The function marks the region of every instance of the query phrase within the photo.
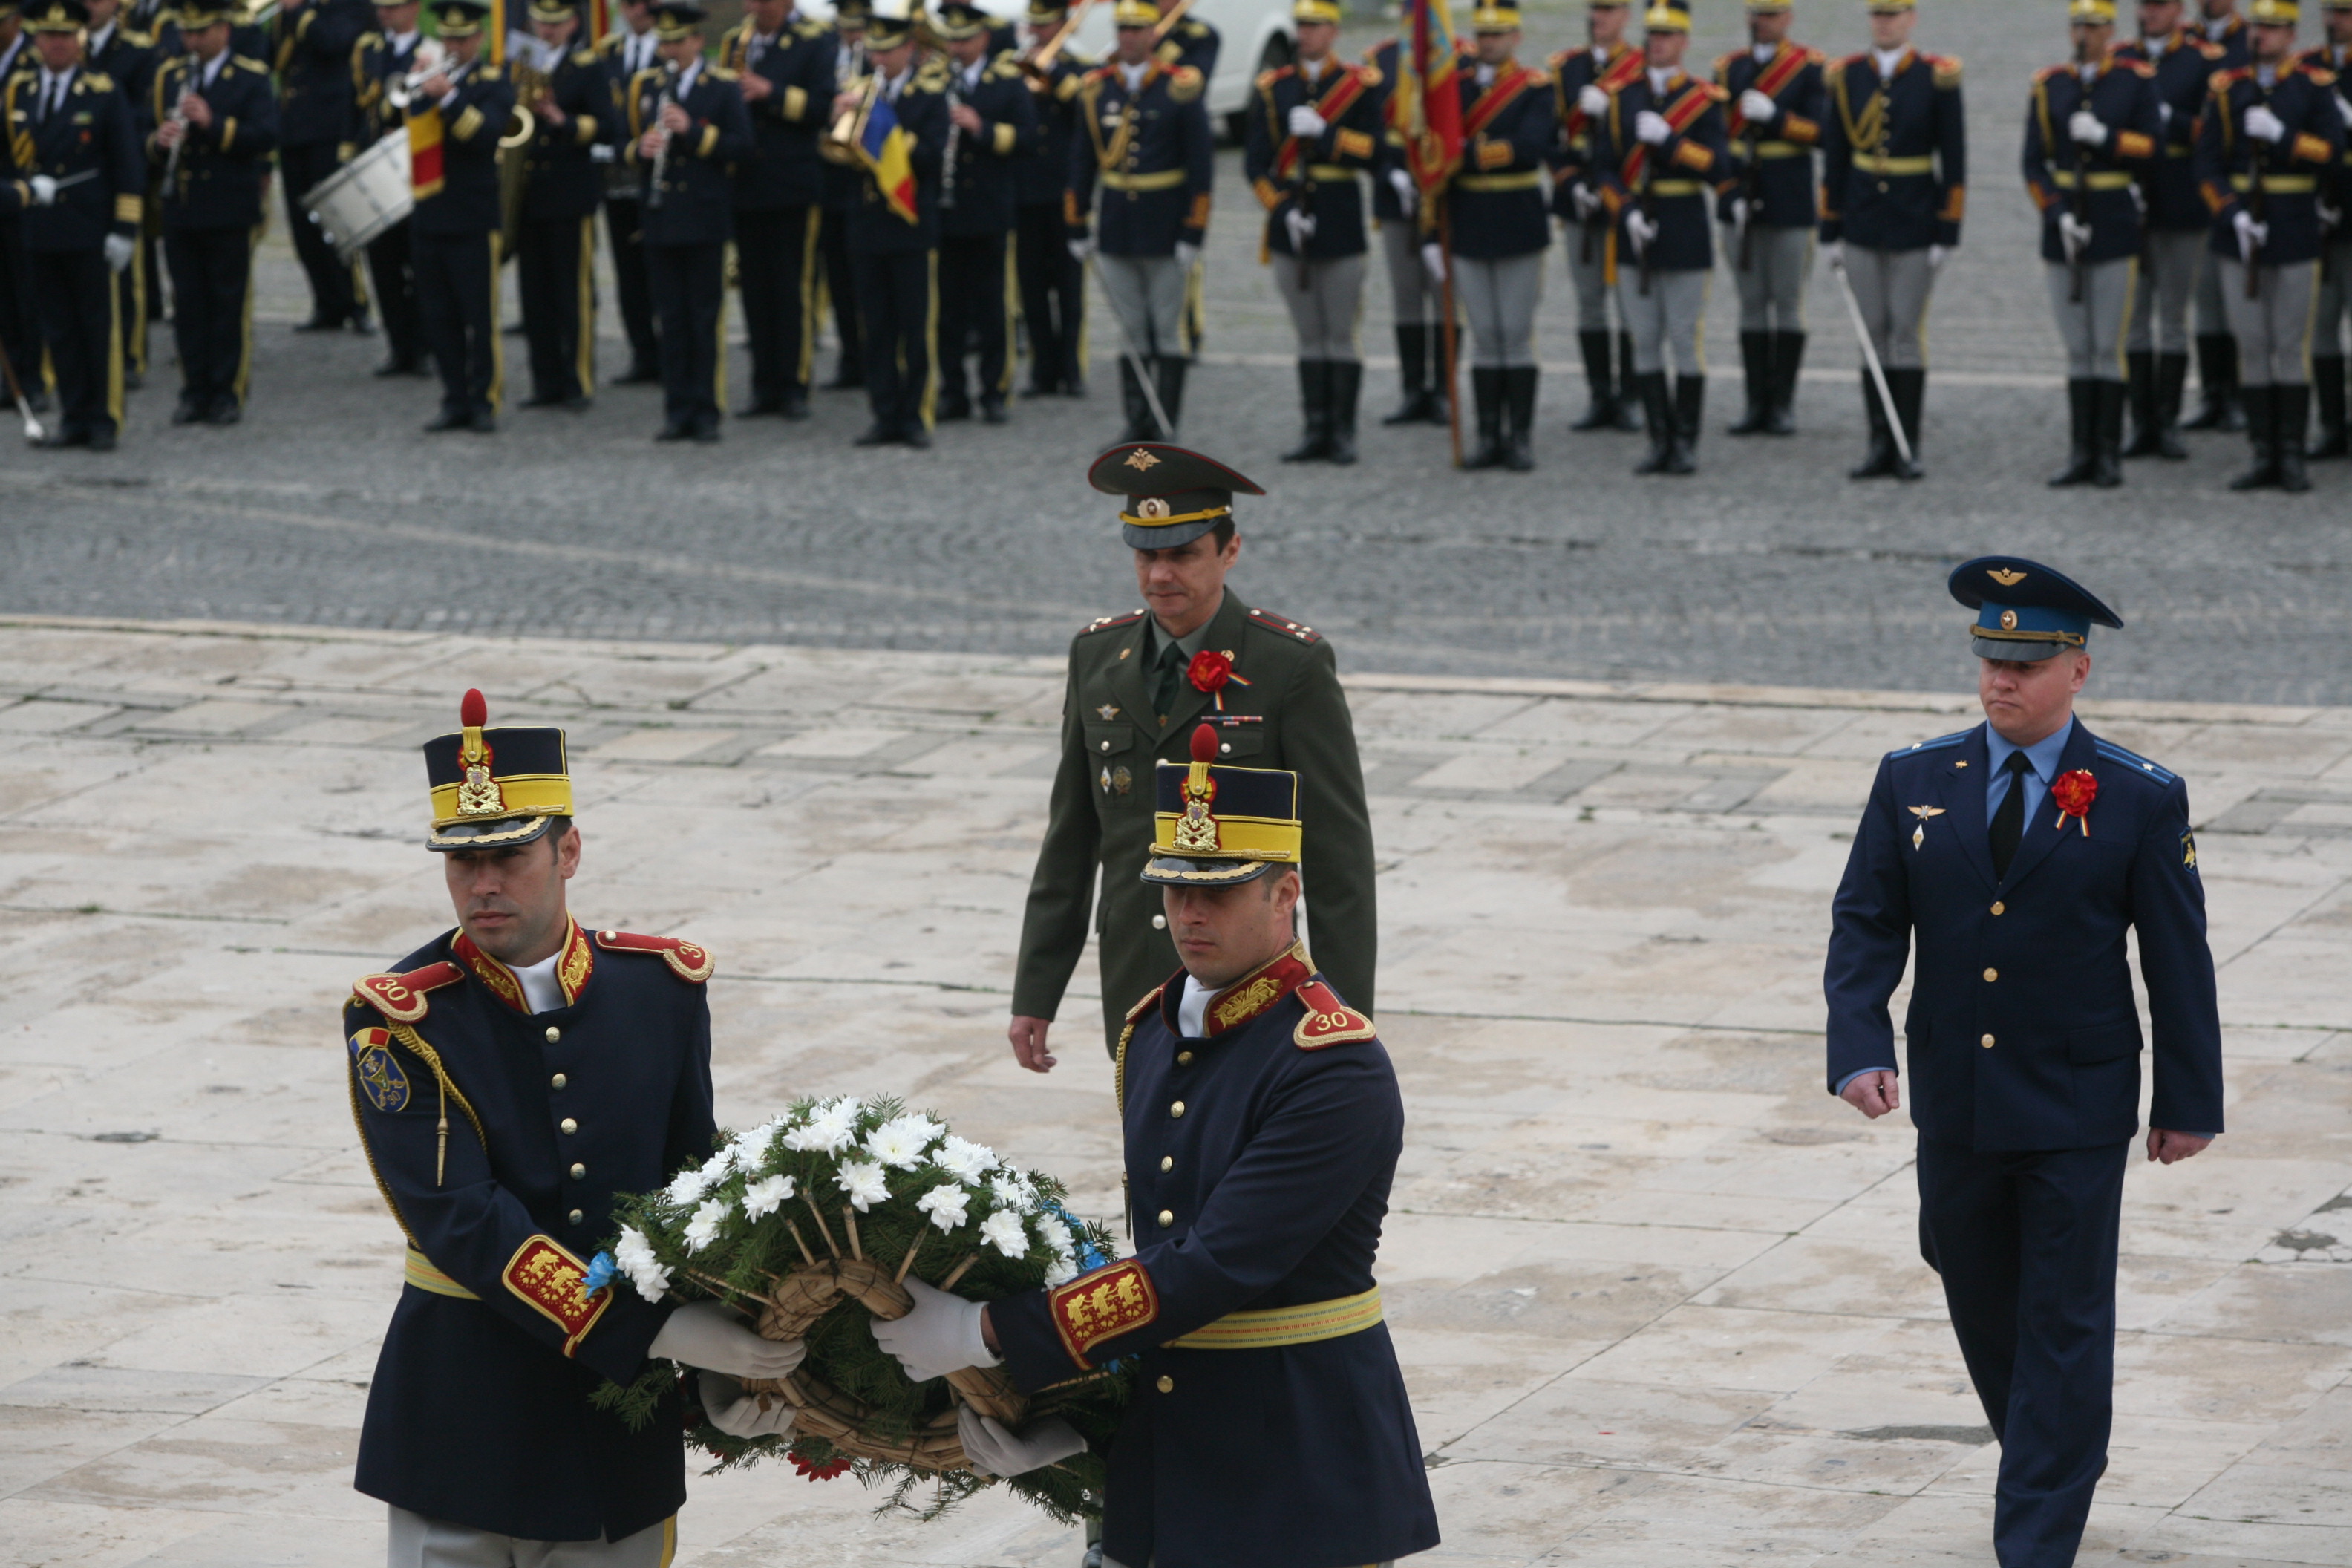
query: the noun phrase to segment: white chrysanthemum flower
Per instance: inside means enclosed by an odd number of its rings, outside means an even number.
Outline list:
[[[1035,1207],[1037,1203],[1037,1193],[1034,1184],[1026,1173],[1016,1170],[1006,1169],[990,1177],[990,1190],[995,1205],[1001,1208],[1019,1210],[1024,1213]]]
[[[716,1238],[720,1224],[731,1211],[733,1205],[726,1199],[711,1199],[701,1204],[685,1228],[683,1238],[689,1251],[698,1251]]]
[[[1075,1257],[1076,1244],[1071,1227],[1056,1215],[1042,1212],[1033,1217],[1033,1225],[1041,1241],[1057,1255],[1066,1258]]]
[[[885,1123],[869,1134],[863,1144],[866,1152],[882,1163],[898,1169],[911,1170],[922,1162],[930,1134],[924,1130],[930,1125],[926,1119],[916,1117],[900,1117]]]
[[[856,1141],[856,1122],[863,1108],[856,1099],[844,1098],[820,1107],[806,1125],[785,1134],[786,1145],[793,1150],[837,1154]]]
[[[658,1261],[646,1236],[632,1226],[623,1226],[614,1250],[615,1263],[648,1303],[659,1303],[671,1284],[668,1272]]]
[[[854,1207],[860,1212],[867,1212],[871,1203],[887,1201],[889,1194],[885,1170],[880,1164],[868,1162],[852,1161],[842,1163],[836,1177],[836,1184],[849,1198]]]
[[[738,1147],[730,1143],[717,1151],[701,1165],[699,1173],[704,1181],[706,1188],[724,1180],[737,1163]]]
[[[992,1149],[950,1133],[931,1157],[933,1163],[966,1183],[975,1183],[997,1165],[998,1157]]]
[[[1017,1259],[1025,1256],[1028,1247],[1027,1237],[1018,1215],[1000,1209],[991,1215],[981,1224],[980,1234],[982,1244],[994,1246],[1006,1257]]]
[[[1043,1277],[1045,1287],[1049,1289],[1056,1288],[1076,1278],[1078,1273],[1075,1258],[1057,1254],[1047,1267]]]
[[[744,1194],[744,1213],[751,1220],[758,1220],[773,1212],[795,1194],[795,1181],[791,1175],[777,1174],[749,1184]]]
[[[682,1208],[698,1202],[708,1190],[709,1180],[699,1168],[680,1171],[665,1190],[665,1198],[670,1205]]]
[[[943,1232],[951,1231],[966,1222],[970,1194],[964,1187],[955,1184],[945,1184],[935,1187],[917,1201],[918,1210],[929,1215],[933,1224]]]
[[[780,1117],[765,1123],[742,1135],[739,1141],[738,1166],[748,1171],[763,1163],[772,1148],[777,1136],[788,1123],[788,1118]]]

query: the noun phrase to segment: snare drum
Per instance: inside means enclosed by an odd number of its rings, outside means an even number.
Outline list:
[[[411,216],[414,204],[407,132],[404,127],[389,133],[304,195],[302,204],[319,222],[341,259],[348,262],[369,243]]]

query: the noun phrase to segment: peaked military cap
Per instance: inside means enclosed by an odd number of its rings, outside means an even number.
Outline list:
[[[236,22],[237,10],[231,0],[184,0],[176,9],[176,19],[184,35],[199,31],[217,24]],[[377,0],[378,4],[400,4],[405,0]]]
[[[23,12],[23,26],[31,32],[71,33],[80,29],[88,24],[88,11],[83,0],[35,0]]]
[[[2068,16],[2071,23],[2095,25],[2112,25],[2116,19],[2117,13],[2114,0],[2070,0]]]
[[[2256,25],[2294,26],[2299,19],[2299,6],[2292,0],[2253,0],[2247,12],[2249,21]]]
[[[557,22],[579,15],[572,0],[530,0],[529,12],[530,19],[535,22]]]
[[[1318,23],[1337,26],[1342,22],[1342,10],[1337,0],[1294,0],[1292,17],[1294,23]]]
[[[479,34],[491,8],[485,0],[434,0],[428,7],[435,20],[438,36],[445,39],[473,37]]]
[[[1472,16],[1473,33],[1500,33],[1518,30],[1521,25],[1521,14],[1517,5],[1491,0],[1474,8]]]
[[[695,0],[659,0],[652,11],[657,39],[663,42],[676,42],[698,34],[708,15],[704,7]]]
[[[940,6],[932,22],[932,31],[943,41],[961,41],[978,37],[989,31],[995,21],[990,14],[966,0],[950,0]]]
[[[837,28],[864,28],[871,14],[871,0],[837,0],[835,8],[835,20]]]
[[[2120,629],[2124,624],[2115,612],[2087,590],[2054,570],[2025,558],[1994,556],[1975,559],[1955,568],[1948,580],[1949,591],[1958,603],[1979,611],[1973,631],[1973,651],[1979,658],[2014,662],[2032,662],[2051,658],[2064,649],[2084,649],[2093,624]]]
[[[879,48],[892,47],[908,39],[922,18],[919,0],[876,0],[869,9],[867,23],[869,47]]]
[[[553,818],[573,815],[564,731],[542,727],[487,728],[487,704],[479,690],[467,690],[461,703],[461,731],[435,737],[423,745],[432,798],[433,827],[426,847],[436,851],[509,847],[528,844],[545,835]]]
[[[1068,7],[1066,0],[1029,0],[1025,14],[1026,22],[1038,26],[1058,25],[1066,19]],[[2352,0],[2346,0],[2346,4],[2352,4]]]
[[[1916,7],[1915,0],[1869,0],[1865,10],[1874,14],[1887,14],[1914,11]]]
[[[1254,880],[1275,869],[1299,865],[1303,832],[1297,807],[1298,774],[1289,771],[1244,768],[1216,764],[1217,730],[1204,723],[1192,732],[1189,764],[1161,761],[1156,765],[1154,846],[1141,876],[1144,882],[1168,886],[1224,886]]]
[[[1263,489],[1222,463],[1173,445],[1155,441],[1118,445],[1100,455],[1089,468],[1088,480],[1100,492],[1129,497],[1131,503],[1120,512],[1123,542],[1135,549],[1162,549],[1179,547],[1212,530],[1219,521],[1231,516],[1234,494],[1264,495]]]
[[[1161,17],[1160,8],[1150,0],[1118,0],[1114,12],[1114,26],[1118,28],[1156,27]]]
[[[1646,9],[1643,19],[1645,31],[1654,33],[1689,33],[1691,26],[1691,19],[1687,6],[1674,0],[1663,0]]]

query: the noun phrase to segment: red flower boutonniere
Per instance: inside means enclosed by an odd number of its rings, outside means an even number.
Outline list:
[[[1228,654],[1204,648],[1193,658],[1187,668],[1187,679],[1196,689],[1215,698],[1216,710],[1222,711],[1222,690],[1229,681],[1247,688],[1251,683],[1234,670],[1232,658]]]
[[[2077,769],[2062,774],[2053,784],[2050,794],[2059,807],[2059,816],[2053,826],[2062,828],[2065,818],[2072,817],[2077,820],[2084,837],[2087,837],[2087,813],[2095,799],[2098,790],[2096,777],[2087,770]]]

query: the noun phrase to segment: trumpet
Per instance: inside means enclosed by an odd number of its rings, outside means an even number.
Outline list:
[[[387,88],[386,98],[392,107],[404,112],[423,82],[441,71],[446,59],[446,47],[436,38],[427,38],[419,42],[412,60],[412,69]]]

